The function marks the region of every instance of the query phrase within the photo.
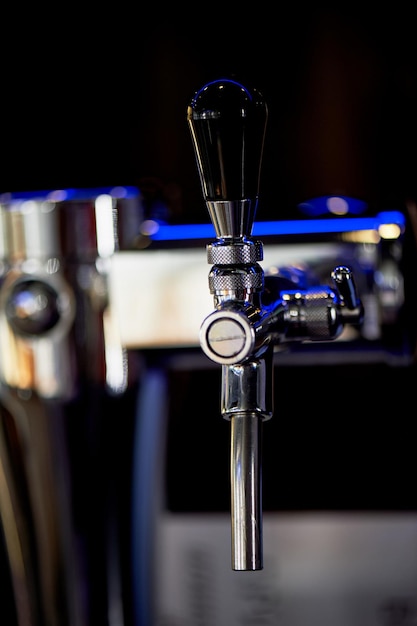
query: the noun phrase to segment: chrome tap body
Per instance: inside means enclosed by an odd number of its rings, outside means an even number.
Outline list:
[[[231,444],[230,467],[231,497],[232,570],[258,570],[263,568],[262,509],[262,422],[273,416],[273,369],[274,347],[281,342],[310,340],[317,341],[334,339],[340,335],[345,323],[360,323],[363,315],[362,305],[358,297],[352,273],[348,267],[338,265],[332,273],[333,287],[321,286],[302,290],[279,276],[268,277],[268,304],[262,302],[266,280],[260,263],[263,259],[263,244],[251,237],[257,207],[261,164],[268,110],[261,94],[233,80],[221,79],[206,85],[195,94],[187,113],[204,199],[216,233],[216,241],[207,246],[208,261],[212,266],[209,276],[209,288],[214,300],[214,311],[203,320],[200,331],[200,343],[203,351],[211,360],[222,365],[221,413],[231,424]]]

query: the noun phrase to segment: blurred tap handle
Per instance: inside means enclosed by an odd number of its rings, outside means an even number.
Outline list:
[[[343,266],[336,266],[331,274],[331,278],[339,296],[340,311],[344,322],[347,323],[359,324],[363,322],[364,310],[363,305],[359,297],[357,290],[353,273],[349,267]]]

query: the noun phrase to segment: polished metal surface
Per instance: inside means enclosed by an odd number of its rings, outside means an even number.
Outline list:
[[[12,579],[16,600],[17,617],[19,626],[49,624],[87,625],[87,615],[83,588],[86,584],[82,553],[79,549],[71,508],[73,486],[68,448],[65,411],[62,404],[56,402],[46,403],[34,394],[23,395],[14,390],[1,387],[2,415],[0,434],[0,473],[4,481],[0,490],[0,511],[9,553]]]
[[[253,264],[263,259],[263,244],[259,241],[251,241],[246,239],[234,241],[231,243],[222,239],[207,245],[207,262],[212,265],[216,264],[223,265],[230,265]]]
[[[258,264],[246,265],[228,265],[223,266],[217,263],[211,270],[209,276],[209,286],[210,292],[216,296],[222,295],[225,293],[232,293],[236,300],[236,294],[239,294],[239,300],[250,300],[253,294],[262,290],[263,286],[263,271]]]
[[[120,247],[131,248],[143,217],[140,191],[129,188],[116,187],[108,190],[84,190],[78,196],[64,190],[20,195],[6,194],[0,195],[0,248],[3,271],[0,293],[0,345],[9,358],[0,360],[0,380],[9,386],[34,391],[44,398],[72,399],[77,393],[77,381],[81,373],[98,382],[103,380],[116,391],[127,388],[126,357],[108,300],[108,276],[110,259]],[[84,350],[88,358],[80,357]]]
[[[262,519],[262,421],[272,417],[273,405],[271,377],[272,373],[272,352],[268,351],[264,358],[229,366],[224,365],[222,369],[223,376],[222,397],[222,415],[231,422],[231,447],[230,458],[231,492],[232,553],[232,570],[260,570],[263,566]]]
[[[2,274],[0,288],[0,519],[8,556],[18,626],[83,626],[104,621],[109,616],[120,624],[129,619],[130,580],[120,570],[124,547],[118,535],[130,533],[124,510],[130,500],[119,509],[114,503],[121,495],[124,484],[118,485],[121,466],[116,447],[124,429],[133,427],[135,413],[130,404],[137,385],[136,357],[128,354],[122,345],[108,295],[108,263],[116,251],[138,232],[130,228],[142,219],[140,194],[117,190],[89,190],[74,198],[73,192],[48,192],[43,196],[21,197],[5,194],[0,197],[0,245]],[[122,412],[127,412],[122,430],[119,425],[107,442],[106,426]],[[132,454],[129,444],[124,443],[126,459]]]
[[[241,413],[234,413],[231,419],[231,486],[232,548],[232,569],[239,571],[258,570],[263,568],[262,510],[261,499],[261,440],[262,436],[261,419],[257,413],[243,412]]]
[[[211,315],[206,318],[201,326],[200,335],[201,346],[204,352],[214,361],[222,364],[237,363],[249,356],[252,353],[255,342],[255,331],[244,314],[239,311],[229,310],[231,311],[220,312],[214,311]]]
[[[227,239],[238,239],[251,234],[252,229],[257,207],[257,203],[249,199],[243,199],[236,201],[207,201],[207,208],[218,238]]]
[[[232,366],[222,365],[222,377],[223,384],[221,392],[221,413],[226,419],[230,419],[233,415],[245,412],[249,414],[256,414],[264,419],[270,419],[273,414],[273,400],[272,373],[273,350],[271,345],[260,357],[248,359],[240,363],[236,363]]]
[[[35,390],[45,397],[71,397],[74,393],[75,378],[71,345],[69,338],[75,317],[75,292],[69,282],[64,263],[64,249],[60,224],[60,206],[53,200],[35,198],[0,203],[0,217],[4,237],[1,251],[5,269],[0,292],[0,345],[9,358],[0,360],[0,380],[13,387]]]

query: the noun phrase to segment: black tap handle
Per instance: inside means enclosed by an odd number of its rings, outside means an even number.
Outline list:
[[[217,230],[219,226],[218,236],[245,236],[250,235],[258,201],[260,174],[268,110],[262,95],[256,89],[250,89],[233,79],[219,79],[204,85],[194,96],[187,110],[187,118],[192,138],[204,198],[207,203]],[[216,222],[217,205],[213,215],[213,208],[216,203],[223,205],[222,210],[228,205],[239,211],[240,206],[244,206],[243,225],[238,218],[239,231],[224,225],[222,217],[220,227]],[[234,215],[232,221],[237,222]]]

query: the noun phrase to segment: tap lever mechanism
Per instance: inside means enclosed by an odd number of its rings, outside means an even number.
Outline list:
[[[265,291],[265,275],[259,262],[263,260],[263,245],[251,237],[257,208],[261,165],[268,111],[262,95],[232,79],[220,79],[204,85],[195,95],[187,109],[187,119],[192,139],[204,200],[215,229],[216,241],[207,246],[207,258],[212,267],[209,273],[209,288],[214,300],[214,311],[203,320],[200,330],[200,344],[206,355],[222,367],[221,414],[231,422],[230,480],[231,489],[232,570],[259,570],[263,568],[261,470],[262,422],[271,418],[273,413],[273,360],[274,346],[283,341],[328,340],[339,336],[345,323],[359,324],[364,314],[351,271],[347,266],[337,266],[331,274],[333,287],[320,286],[300,291],[296,284],[292,290],[277,277],[268,278],[268,304],[262,304],[262,295]]]

